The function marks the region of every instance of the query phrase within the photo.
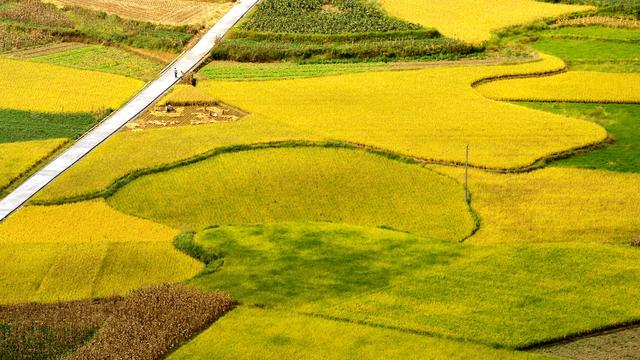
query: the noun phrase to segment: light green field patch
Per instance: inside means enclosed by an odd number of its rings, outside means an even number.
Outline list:
[[[213,224],[241,224],[319,221],[343,223],[373,227],[384,226],[442,239],[459,240],[470,234],[475,225],[464,200],[463,188],[455,180],[415,165],[411,165],[365,152],[347,149],[307,148],[276,148],[223,154],[191,165],[140,178],[122,188],[108,200],[111,205],[124,212],[182,229],[198,229]]]
[[[189,282],[192,286],[226,291],[243,304],[301,313],[417,333],[423,333],[500,347],[518,348],[639,319],[640,311],[636,305],[640,290],[635,284],[640,280],[640,250],[628,246],[572,243],[552,244],[483,246],[425,239],[407,234],[331,224],[279,224],[281,225],[225,226],[205,230],[196,235],[196,242],[222,257],[223,265],[215,272],[198,276]]]
[[[146,80],[151,80],[158,76],[163,67],[163,65],[127,51],[115,48],[96,45],[92,45],[40,56],[33,57],[29,59],[31,61],[84,69],[111,73]]]
[[[242,307],[231,312],[193,340],[168,357],[173,360],[198,358],[215,359],[249,359],[264,358],[295,359],[478,359],[545,359],[545,356],[494,349],[475,344],[454,341],[378,328],[299,315],[293,313]]]

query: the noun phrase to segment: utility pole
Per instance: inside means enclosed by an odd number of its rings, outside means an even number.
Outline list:
[[[465,171],[465,200],[468,204],[470,201],[469,197],[468,182],[468,174],[469,154],[469,146],[467,143],[466,148],[466,152]]]

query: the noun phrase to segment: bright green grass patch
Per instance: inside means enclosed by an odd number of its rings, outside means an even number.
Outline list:
[[[557,37],[582,38],[586,38],[606,40],[631,41],[640,41],[640,30],[634,29],[617,28],[602,26],[582,26],[578,27],[568,26],[540,32],[540,35],[544,36]]]
[[[195,358],[218,359],[246,359],[267,358],[290,359],[468,359],[544,359],[544,356],[493,349],[475,344],[466,343],[372,327],[305,316],[287,312],[241,307],[228,314],[203,333],[171,355],[168,359],[190,359]]]
[[[640,30],[610,29],[598,27],[571,28],[567,27],[544,32],[541,39],[531,44],[536,50],[562,58],[572,70],[617,72],[640,72]],[[619,41],[623,39],[629,41]]]
[[[61,52],[40,56],[30,58],[30,61],[40,62],[89,70],[99,71],[117,74],[145,80],[150,80],[156,78],[164,66],[124,50],[108,47],[96,45],[92,45]]]
[[[315,64],[281,63],[250,63],[228,62],[219,61],[210,63],[199,72],[209,79],[218,80],[258,80],[287,79],[331,75],[378,70],[383,70],[389,67],[387,63],[361,63]]]
[[[417,267],[439,264],[446,264],[461,255],[461,248],[448,246],[444,243],[420,239],[410,234],[375,228],[366,228],[327,223],[288,223],[275,225],[231,226],[218,227],[198,233],[194,239],[196,243],[218,254],[224,261],[222,268],[215,274],[197,277],[188,283],[211,290],[221,289],[245,303],[289,308],[325,299],[343,299],[354,294],[362,294],[389,286],[394,278],[411,273]]]
[[[327,221],[375,227],[385,226],[444,239],[459,240],[469,235],[476,226],[464,201],[463,188],[452,179],[426,169],[362,151],[332,148],[276,148],[224,154],[187,166],[137,179],[120,189],[109,201],[116,209],[178,228],[198,229],[211,224],[275,223],[285,221]]]
[[[52,113],[34,112],[5,109],[0,109],[0,143],[4,143],[19,142],[31,140],[39,140],[55,138],[75,138],[85,132],[98,121],[94,115],[87,113]]]
[[[317,224],[274,225],[212,228],[197,234],[196,242],[221,255],[225,264],[216,272],[196,277],[190,284],[200,287],[228,291],[241,302],[379,326],[396,328],[498,346],[517,348],[614,324],[640,319],[640,311],[635,304],[640,291],[636,285],[640,279],[640,250],[631,247],[594,244],[570,244],[479,246],[432,240],[387,231]]]
[[[601,125],[615,138],[615,142],[604,147],[554,162],[552,166],[604,169],[612,171],[629,172],[640,172],[640,105],[601,104],[551,103],[539,103],[519,102],[518,104],[532,108],[551,112],[567,116],[582,118],[595,122]]]

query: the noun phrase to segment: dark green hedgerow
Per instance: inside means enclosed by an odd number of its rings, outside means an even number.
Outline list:
[[[328,38],[311,36],[286,37],[289,41],[278,35],[271,38],[265,35],[258,37],[233,37],[226,39],[212,51],[213,60],[226,60],[242,62],[275,62],[279,61],[314,62],[390,61],[404,59],[417,59],[450,60],[468,56],[482,51],[482,49],[456,40],[445,38],[433,38],[429,33],[417,32],[408,34],[403,32],[398,34],[387,34],[383,36],[373,35],[369,38],[364,34],[353,34],[353,36],[340,36],[332,39]]]
[[[218,270],[222,266],[224,262],[219,254],[208,248],[205,248],[194,240],[196,233],[195,231],[184,231],[175,237],[174,242],[174,246],[187,255],[205,264],[206,266],[204,270],[200,272],[197,276],[200,276],[210,274]],[[215,228],[215,226],[212,226],[208,229]]]

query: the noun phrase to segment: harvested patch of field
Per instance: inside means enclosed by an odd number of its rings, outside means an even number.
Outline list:
[[[209,25],[218,21],[233,5],[233,1],[199,1],[177,0],[44,0],[62,6],[78,6],[117,15],[124,18],[163,24],[170,25]]]
[[[430,359],[497,359],[541,359],[545,356],[494,349],[480,345],[453,341],[440,338],[401,332],[393,330],[305,316],[288,312],[242,307],[227,315],[193,340],[169,356],[170,360],[199,358],[216,359],[244,359],[267,358],[290,359],[334,359],[355,358],[378,359],[423,359],[427,353]]]
[[[15,179],[27,172],[37,164],[41,159],[46,157],[54,152],[66,143],[67,139],[52,139],[45,140],[9,143],[4,143],[0,144],[0,191],[5,188]]]
[[[471,164],[483,167],[508,168],[527,166],[548,155],[599,142],[606,138],[606,132],[597,125],[580,120],[557,116],[496,102],[482,97],[470,85],[485,78],[513,74],[525,74],[555,71],[565,68],[561,60],[546,56],[540,61],[513,66],[447,67],[397,72],[374,72],[304,79],[252,82],[214,81],[201,82],[203,89],[220,100],[251,113],[257,113],[280,122],[333,139],[373,146],[416,157],[446,162],[464,163],[465,159],[465,147],[468,143],[472,149]]]
[[[203,267],[200,263],[178,252],[172,245],[172,239],[177,232],[162,225],[124,215],[112,209],[101,200],[50,207],[25,207],[0,224],[0,242],[4,245],[0,251],[0,273],[6,275],[0,283],[0,303],[17,303],[27,301],[37,301],[52,302],[60,300],[71,300],[124,294],[140,286],[185,280],[196,274]]]
[[[71,113],[76,112],[96,112],[109,108],[118,108],[142,87],[143,82],[122,76],[92,71],[80,70],[46,64],[12,60],[0,58],[0,65],[7,75],[0,78],[0,108],[7,109],[46,112]]]
[[[166,106],[159,105],[149,110],[144,114],[133,121],[126,124],[124,130],[137,131],[147,129],[208,124],[217,123],[234,122],[239,120],[247,114],[225,104],[215,102],[208,105],[193,106],[173,106],[168,111]]]
[[[443,337],[493,346],[517,348],[636,319],[640,314],[634,300],[640,293],[640,288],[628,285],[640,280],[640,252],[635,248],[625,245],[581,244],[574,243],[483,246],[430,239],[392,231],[331,224],[287,224],[223,226],[205,229],[195,235],[195,244],[218,256],[198,277],[188,281],[192,286],[227,291],[243,304],[298,313],[418,334]]]
[[[573,340],[531,350],[538,353],[577,360],[596,360],[619,359],[635,359],[640,352],[640,327],[637,326],[629,328],[610,331],[580,338]]]
[[[65,359],[102,359],[110,357],[115,353],[120,357],[149,359],[162,357],[199,332],[233,308],[233,304],[227,295],[220,293],[206,293],[182,286],[160,286],[136,291],[126,298],[116,297],[107,299],[50,304],[38,304],[34,303],[5,306],[0,306],[0,323],[7,324],[5,335],[0,342],[0,354],[7,355],[13,358],[43,358],[58,357],[66,354]],[[69,343],[60,343],[60,340],[69,340]],[[77,346],[87,343],[77,351]]]
[[[119,210],[178,228],[198,229],[212,224],[275,223],[285,221],[326,221],[368,226],[385,226],[442,239],[460,240],[472,232],[475,225],[465,203],[462,186],[453,180],[422,168],[361,151],[344,149],[306,147],[302,148],[276,148],[221,154],[194,164],[139,178],[120,189],[107,201]]]
[[[553,76],[496,81],[481,85],[476,89],[483,95],[494,100],[509,101],[540,101],[563,102],[619,103],[633,103],[640,104],[640,74],[621,74],[578,71],[572,71]]]
[[[467,241],[475,243],[521,243],[566,242],[570,241],[583,242],[628,243],[640,233],[640,195],[637,190],[640,186],[640,176],[636,174],[625,174],[593,170],[562,168],[547,168],[529,173],[521,174],[494,174],[472,169],[469,176],[472,193],[472,206],[480,218],[481,226],[479,231]],[[439,167],[437,171],[463,178],[463,169]]]
[[[138,118],[126,124],[124,130],[138,131],[147,129],[217,123],[234,122],[247,115],[242,111],[220,102],[211,96],[190,85],[178,85],[166,96],[158,102],[156,106],[148,110]]]
[[[470,42],[482,42],[490,39],[492,31],[511,26],[530,23],[544,18],[555,17],[566,14],[596,9],[591,6],[583,6],[543,3],[531,0],[496,0],[489,2],[482,0],[381,0],[383,7],[392,15],[430,27],[434,27],[445,35]]]

